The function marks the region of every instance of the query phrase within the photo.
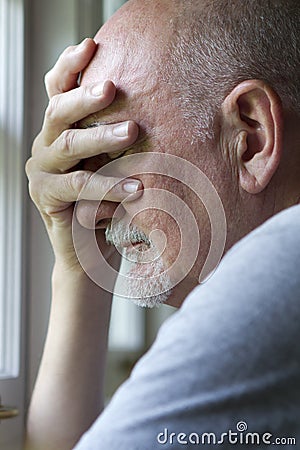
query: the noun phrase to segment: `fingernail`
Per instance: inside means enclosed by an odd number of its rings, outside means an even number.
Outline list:
[[[124,137],[128,136],[128,122],[115,126],[113,129],[113,135],[117,137]]]
[[[141,182],[136,180],[129,181],[127,180],[123,185],[123,190],[128,193],[136,193],[139,189],[141,186]]]
[[[78,44],[75,50],[76,51],[81,51],[85,46],[85,45],[89,38],[85,38],[80,44]]]
[[[95,85],[91,90],[91,93],[92,95],[97,97],[102,95],[103,93],[103,83]]]

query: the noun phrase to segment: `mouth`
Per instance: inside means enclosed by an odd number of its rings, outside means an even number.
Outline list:
[[[124,249],[126,253],[123,255],[130,255],[132,251],[133,252],[137,252],[141,254],[145,253],[146,252],[152,248],[143,241],[139,241],[141,242],[127,242],[123,244],[123,249]]]
[[[118,224],[114,226],[111,221],[106,228],[105,235],[106,240],[107,244],[112,245],[126,249],[130,247],[134,247],[137,251],[144,251],[149,249],[152,247],[152,243],[145,233],[133,225],[128,227],[119,229]]]

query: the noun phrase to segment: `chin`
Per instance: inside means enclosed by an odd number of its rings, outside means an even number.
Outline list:
[[[163,262],[160,258],[150,261],[144,262],[133,260],[129,251],[123,251],[123,259],[116,285],[115,293],[118,295],[129,299],[139,306],[152,308],[156,306],[160,306],[168,301],[172,293],[172,284],[166,271]]]
[[[136,305],[149,308],[158,307],[164,304],[175,307],[180,307],[186,297],[198,284],[197,280],[188,276],[178,283],[174,283],[169,276],[168,271],[165,270],[165,265],[160,258],[150,262],[144,263],[134,261],[123,255],[122,263],[116,285],[116,295],[132,300]]]
[[[107,243],[114,245],[123,258],[114,292],[117,296],[130,299],[136,304],[140,306],[152,307],[166,304],[177,307],[181,305],[185,297],[192,289],[196,284],[185,280],[186,276],[183,269],[186,268],[185,258],[182,258],[180,263],[175,264],[177,254],[175,245],[167,248],[163,242],[154,242],[139,228],[134,225],[127,226],[121,221],[112,223],[107,227],[106,234]],[[186,270],[187,275],[191,270]]]

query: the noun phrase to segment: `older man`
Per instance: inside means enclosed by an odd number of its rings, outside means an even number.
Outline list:
[[[291,443],[300,438],[300,350],[300,270],[299,209],[300,185],[299,118],[300,110],[299,29],[300,7],[298,0],[228,1],[131,0],[92,38],[66,50],[45,80],[50,100],[42,129],[33,146],[33,155],[27,164],[31,195],[41,212],[55,253],[52,308],[43,358],[29,412],[27,439],[29,449],[71,449],[97,417],[97,421],[77,445],[77,449],[132,449],[177,448],[220,443],[226,448]],[[103,412],[103,382],[112,289],[120,262],[116,246],[129,261],[130,269],[122,277],[120,292],[141,304],[152,306],[163,302],[182,307],[162,328],[154,345]],[[226,253],[218,268],[214,271],[222,253]],[[78,88],[78,74],[85,69]],[[185,300],[187,294],[206,277]]]

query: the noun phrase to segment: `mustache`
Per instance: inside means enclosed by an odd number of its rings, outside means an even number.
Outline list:
[[[142,243],[149,247],[154,246],[152,242],[145,233],[136,226],[132,224],[125,224],[120,221],[116,222],[117,221],[111,221],[106,228],[105,233],[105,237],[107,244],[116,246],[121,246],[125,244],[130,244]]]

